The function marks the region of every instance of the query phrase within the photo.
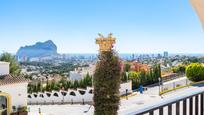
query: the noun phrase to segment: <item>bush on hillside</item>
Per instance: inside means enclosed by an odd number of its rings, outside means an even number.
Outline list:
[[[186,75],[189,80],[197,82],[198,81],[204,80],[204,66],[202,64],[198,63],[193,63],[189,65],[186,67]]]

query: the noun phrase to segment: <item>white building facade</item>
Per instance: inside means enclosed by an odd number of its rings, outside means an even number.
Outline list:
[[[77,68],[73,71],[70,71],[69,74],[69,79],[72,81],[78,80],[78,81],[84,78],[84,76],[85,78],[88,73],[91,77],[94,73],[95,67],[95,65],[90,65],[87,67]]]
[[[22,77],[13,77],[13,76],[9,74],[9,63],[5,62],[0,62],[0,93],[1,99],[6,98],[9,103],[5,103],[0,101],[0,106],[4,105],[5,106],[7,107],[7,110],[5,111],[9,112],[9,113],[13,111],[12,108],[16,108],[16,109],[24,107],[28,106],[27,105],[27,90],[28,80]]]
[[[8,75],[9,73],[9,64],[11,63],[5,62],[0,62],[0,75]]]
[[[5,85],[1,85],[0,87],[0,91],[7,93],[11,96],[11,106],[13,107],[15,106],[17,108],[22,107],[26,107],[27,105],[27,83],[25,82],[23,83],[9,84]]]

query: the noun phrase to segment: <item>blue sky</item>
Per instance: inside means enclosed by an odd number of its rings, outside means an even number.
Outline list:
[[[96,53],[98,50],[98,46],[94,44],[98,33],[106,35],[111,32],[117,39],[117,44],[114,46],[119,53],[156,53],[166,51],[173,53],[203,53],[204,49],[203,45],[204,41],[204,32],[200,22],[193,9],[190,5],[188,0],[0,0],[0,52],[5,51],[15,53],[20,46],[29,45],[39,41],[53,40],[58,47],[58,52],[63,53]]]

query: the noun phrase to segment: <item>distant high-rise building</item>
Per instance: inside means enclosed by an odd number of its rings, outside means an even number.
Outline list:
[[[161,54],[157,54],[157,58],[162,58],[162,55]]]
[[[163,56],[166,57],[168,57],[168,52],[166,51],[165,50]]]
[[[132,55],[132,60],[136,59],[135,58],[135,55],[133,53]]]
[[[155,57],[153,53],[151,57],[154,58]]]

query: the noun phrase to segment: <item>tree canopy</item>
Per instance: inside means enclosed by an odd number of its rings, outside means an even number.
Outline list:
[[[158,78],[161,77],[161,72],[160,65],[158,64],[154,65],[150,70],[150,71],[147,72],[143,71],[138,72],[132,71],[129,72],[128,76],[128,80],[132,80],[132,89],[134,90],[138,88],[139,88],[140,85],[148,85],[158,82]]]
[[[172,68],[173,73],[185,73],[186,67],[185,65],[181,64],[179,66],[175,67]]]
[[[53,80],[52,81],[48,81],[48,79],[46,84],[43,88],[43,84],[40,82],[39,82],[36,84],[29,84],[28,87],[28,93],[31,93],[36,92],[34,93],[47,91],[51,92],[52,91],[60,91],[58,90],[62,89],[67,91],[69,89],[86,88],[89,86],[90,88],[92,85],[92,75],[91,77],[88,73],[84,78],[78,81],[77,80],[73,81],[68,80],[66,79],[62,79],[59,81],[58,82]]]
[[[0,57],[0,61],[3,61],[11,63],[10,64],[10,74],[14,75],[15,76],[21,75],[20,74],[21,70],[19,65],[15,58],[15,57],[8,53],[3,53]]]
[[[114,51],[103,51],[99,56],[99,60],[97,64],[94,76],[94,105],[95,109],[94,114],[97,115],[117,115],[117,111],[119,108],[120,94],[119,96],[120,80],[120,69],[121,71],[119,60],[117,56],[115,55]]]
[[[191,64],[186,67],[186,75],[189,79],[190,80],[195,81],[199,81],[204,80],[204,66],[202,64],[198,63],[193,63]]]

